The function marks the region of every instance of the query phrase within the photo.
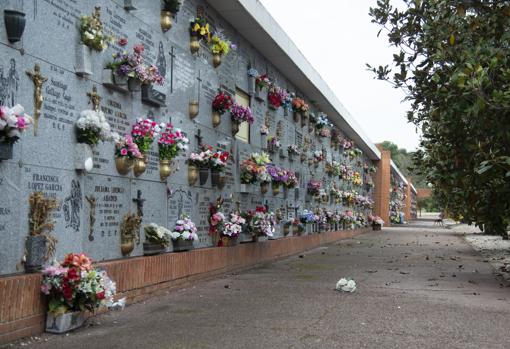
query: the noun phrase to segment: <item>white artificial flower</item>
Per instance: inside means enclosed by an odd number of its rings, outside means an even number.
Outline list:
[[[4,129],[6,127],[7,123],[5,120],[1,119],[0,120],[0,131]]]
[[[17,104],[9,110],[9,112],[15,115],[23,115],[24,113],[24,107],[19,104]]]
[[[194,240],[198,240],[198,235],[196,233],[192,233],[191,235],[193,239]]]
[[[182,220],[177,220],[176,223],[176,225],[183,225],[184,223],[184,221]]]
[[[184,231],[182,234],[183,239],[188,240],[191,234],[187,231]]]
[[[356,284],[354,280],[345,278],[341,278],[337,283],[336,286],[336,290],[340,291],[349,292],[354,292],[356,289]]]
[[[182,235],[178,232],[172,232],[171,231],[170,236],[173,240],[176,240]]]

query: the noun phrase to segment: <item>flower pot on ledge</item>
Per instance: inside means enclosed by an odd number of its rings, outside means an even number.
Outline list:
[[[191,250],[194,248],[193,244],[193,240],[186,240],[178,239],[176,240],[172,240],[173,247],[173,251],[175,252],[179,252]]]
[[[199,181],[200,185],[205,185],[206,181],[207,182],[209,175],[209,167],[201,167],[199,170]]]
[[[126,93],[128,92],[128,79],[126,76],[122,77],[115,74],[112,69],[103,69],[102,74],[102,83],[106,88],[117,91],[117,92]]]
[[[143,244],[143,254],[146,256],[155,255],[163,253],[166,251],[166,247],[163,245],[159,243],[149,242],[151,241],[145,241]]]
[[[8,41],[11,43],[15,43],[20,41],[24,31],[26,22],[25,15],[22,11],[10,10],[6,9],[4,12],[4,20]]]
[[[75,73],[79,76],[83,77],[86,76],[90,76],[93,74],[92,71],[91,63],[92,49],[84,44],[78,44],[76,51],[76,56]]]
[[[76,170],[90,172],[93,168],[93,153],[92,148],[89,144],[83,143],[77,143],[74,150],[74,166]]]

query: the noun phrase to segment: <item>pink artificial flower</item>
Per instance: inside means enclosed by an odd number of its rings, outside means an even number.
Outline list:
[[[142,54],[144,51],[144,45],[140,43],[141,44],[138,44],[134,45],[133,50],[138,54]]]
[[[129,41],[125,38],[120,38],[118,42],[119,45],[121,46],[125,46],[128,42]]]
[[[42,284],[41,287],[41,292],[46,295],[49,295],[51,287],[50,285],[46,284]]]
[[[129,151],[125,148],[122,148],[120,152],[122,156],[127,156],[128,152]]]

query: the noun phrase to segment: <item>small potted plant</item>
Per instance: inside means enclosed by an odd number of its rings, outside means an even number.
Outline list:
[[[174,129],[172,123],[167,123],[162,133],[158,142],[160,165],[160,178],[163,182],[172,172],[171,165],[172,160],[181,152],[187,151],[188,147],[189,140],[179,128]]]
[[[15,43],[20,41],[24,31],[26,22],[25,13],[17,10],[5,9],[4,12],[4,20],[8,41],[11,43]]]
[[[225,151],[217,151],[212,154],[210,159],[211,177],[211,185],[214,187],[222,187],[221,183],[225,180],[222,179],[228,163],[229,156],[230,156],[229,152]]]
[[[124,304],[125,298],[114,303],[114,296],[116,292],[116,285],[108,276],[106,271],[93,267],[91,259],[83,253],[77,254],[71,253],[66,255],[64,261],[57,266],[50,266],[44,269],[41,287],[41,292],[48,298],[48,309],[46,321],[46,332],[61,334],[82,326],[86,318],[84,312],[88,311],[93,313],[102,306],[113,307]]]
[[[255,80],[255,85],[256,97],[262,101],[264,93],[262,92],[264,89],[268,89],[272,84],[271,80],[270,79],[267,74],[264,74],[257,76]]]
[[[292,106],[294,118],[294,122],[299,123],[301,119],[303,119],[306,112],[307,114],[309,107],[302,98],[296,97],[292,99]]]
[[[190,49],[192,54],[196,54],[200,48],[200,40],[207,41],[205,42],[210,42],[211,38],[211,34],[209,29],[209,25],[205,18],[200,17],[196,16],[190,23]]]
[[[283,101],[286,99],[287,93],[286,91],[277,86],[273,84],[268,90],[268,104],[271,109],[276,110],[281,106]]]
[[[91,171],[93,167],[93,157],[92,148],[96,146],[101,141],[103,142],[113,140],[118,140],[118,135],[111,132],[111,127],[102,111],[85,110],[80,113],[80,117],[76,120],[76,132],[78,144],[75,148],[75,169],[80,170]]]
[[[223,231],[226,219],[224,214],[221,211],[222,206],[224,201],[221,196],[216,199],[216,202],[209,205],[209,213],[208,220],[209,226],[208,233],[211,237],[213,246],[219,246],[221,242],[221,235]]]
[[[211,39],[211,44],[210,48],[213,55],[213,65],[216,69],[222,62],[222,57],[227,55],[230,51],[230,49],[236,47],[228,40],[227,40],[221,32],[215,32]]]
[[[55,251],[57,240],[51,233],[54,227],[54,223],[51,218],[51,213],[58,208],[58,204],[57,200],[47,197],[41,192],[32,192],[29,198],[29,234],[26,240],[25,247],[26,255],[25,264],[24,264],[26,272],[35,272],[41,270],[44,263],[53,256]]]
[[[372,225],[372,229],[375,231],[377,231],[381,230],[381,229],[384,224],[384,220],[382,220],[382,218],[378,216],[369,215],[368,218],[369,223]]]
[[[254,212],[251,213],[251,219],[249,220],[250,230],[252,233],[255,241],[267,241],[268,238],[274,237],[274,233],[276,224],[274,213],[268,211],[265,206],[257,206]]]
[[[223,92],[219,92],[215,97],[212,103],[212,107],[213,111],[212,116],[212,123],[213,127],[217,127],[221,122],[221,116],[225,113],[230,110],[233,104],[233,100],[231,96]]]
[[[292,109],[292,106],[293,94],[290,93],[286,90],[282,90],[282,95],[281,100],[282,98],[281,105],[282,109],[283,107],[284,112],[284,116],[288,116],[288,112]]]
[[[165,32],[171,29],[172,25],[173,25],[172,20],[179,11],[182,4],[182,0],[163,0],[162,5],[160,16],[160,23],[161,29]]]
[[[136,143],[134,143],[132,137],[129,134],[115,142],[115,163],[118,174],[124,175],[128,174],[131,169],[133,168],[135,159],[143,159],[143,156],[138,147]]]
[[[137,145],[140,152],[142,154],[142,158],[135,158],[133,172],[136,177],[138,177],[145,172],[148,160],[147,155],[150,149],[155,138],[159,133],[165,126],[164,122],[159,124],[154,121],[150,119],[145,119],[139,118],[136,122],[132,127],[131,131],[131,135],[134,143]]]
[[[277,152],[280,149],[281,145],[281,144],[277,136],[271,136],[267,137],[267,148],[269,153],[273,154]]]
[[[197,229],[196,225],[191,220],[188,215],[184,214],[175,222],[175,226],[174,230],[170,233],[172,238],[173,250],[175,252],[187,251],[193,249],[193,241],[198,240]]]
[[[288,156],[290,161],[293,161],[294,157],[295,156],[300,154],[298,145],[293,144],[292,145],[288,145],[287,150]]]
[[[248,191],[247,186],[251,184],[256,183],[258,178],[257,177],[258,171],[260,167],[254,162],[252,158],[250,158],[242,161],[240,165],[240,193],[247,193]]]
[[[92,75],[91,58],[91,49],[100,52],[104,51],[112,40],[112,36],[105,34],[103,30],[103,26],[100,17],[100,7],[96,6],[92,15],[90,16],[83,15],[80,19],[80,29],[81,43],[78,47],[76,55],[77,60],[75,70],[76,74],[82,76],[88,76]]]
[[[246,225],[246,220],[237,213],[231,213],[229,221],[225,222],[223,228],[221,232],[222,237],[220,243],[221,246],[233,246],[237,244],[239,235],[242,231],[244,223]]]
[[[266,166],[267,172],[271,177],[271,181],[272,191],[274,196],[278,195],[280,192],[280,188],[282,183],[284,183],[287,178],[287,173],[285,169],[279,167],[272,164],[270,164]]]
[[[154,223],[152,223],[144,227],[145,241],[143,244],[144,255],[154,255],[159,254],[165,252],[170,243],[171,239],[171,232],[167,229]]]
[[[192,152],[189,157],[187,161],[188,165],[188,182],[190,185],[194,185],[197,179],[200,178],[200,185],[204,185],[207,181],[209,174],[209,170],[211,161],[212,153],[212,147],[203,144],[199,153]]]
[[[22,132],[24,132],[33,121],[31,117],[24,113],[24,108],[19,104],[11,108],[4,106],[0,106],[0,161],[5,160],[12,159],[13,155],[13,145],[20,139]]]
[[[242,122],[246,122],[251,125],[254,121],[254,119],[251,110],[248,106],[245,107],[236,103],[233,103],[230,109],[231,118],[232,126],[232,135],[235,136],[239,131],[239,127]]]
[[[285,198],[287,198],[287,192],[291,189],[292,189],[296,188],[298,183],[298,179],[294,171],[288,170],[284,170],[285,174],[283,178],[283,183]]]
[[[322,182],[317,180],[311,180],[308,182],[307,189],[307,193],[312,196],[314,197],[319,196],[321,188],[322,188]]]

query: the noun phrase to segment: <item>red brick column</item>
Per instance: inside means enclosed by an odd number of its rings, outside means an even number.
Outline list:
[[[391,155],[390,151],[384,150],[381,145],[376,145],[381,152],[381,160],[376,163],[377,171],[375,175],[374,211],[375,215],[381,217],[384,221],[386,226],[390,226],[389,211],[389,197],[391,169]]]
[[[412,192],[411,186],[412,182],[412,179],[413,178],[409,177],[407,178],[408,184],[406,188],[406,195],[404,212],[405,216],[405,220],[408,221],[408,222],[412,220],[411,212]]]

